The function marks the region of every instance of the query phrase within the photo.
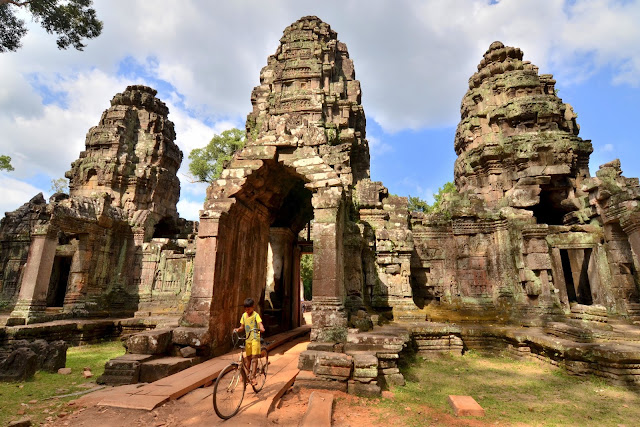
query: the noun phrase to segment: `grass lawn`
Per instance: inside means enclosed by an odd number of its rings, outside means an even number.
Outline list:
[[[465,417],[470,423],[476,421],[493,425],[596,426],[627,426],[638,425],[640,418],[640,394],[622,387],[609,385],[600,379],[592,377],[576,377],[568,375],[564,370],[540,362],[518,361],[507,357],[483,356],[470,352],[462,356],[451,356],[440,359],[424,361],[417,359],[412,365],[402,370],[407,381],[406,386],[393,388],[394,398],[380,400],[379,406],[385,409],[387,419],[395,419],[393,424],[408,426],[441,425],[443,420],[438,421],[438,414],[453,414],[447,399],[448,395],[470,395],[486,410],[486,416],[482,418]]]
[[[63,375],[38,371],[32,379],[26,382],[0,383],[0,426],[5,426],[11,421],[16,420],[24,416],[29,416],[35,425],[42,423],[48,417],[56,417],[59,412],[70,412],[67,402],[79,396],[74,396],[45,400],[50,397],[68,394],[87,390],[95,386],[95,379],[104,372],[104,363],[114,357],[124,354],[125,350],[120,341],[113,341],[99,344],[68,348],[66,367],[71,368],[73,372],[69,375]],[[90,367],[93,377],[89,379],[85,379],[82,374],[84,367]]]

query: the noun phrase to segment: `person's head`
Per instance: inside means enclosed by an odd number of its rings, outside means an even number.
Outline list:
[[[254,309],[254,305],[255,303],[253,299],[251,298],[246,298],[244,302],[244,308],[246,313],[250,315],[251,314],[253,313]]]

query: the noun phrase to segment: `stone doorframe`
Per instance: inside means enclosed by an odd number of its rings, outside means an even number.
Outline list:
[[[344,309],[344,277],[342,243],[346,198],[344,186],[337,173],[310,147],[287,148],[280,151],[277,146],[246,146],[238,153],[228,168],[223,171],[221,178],[209,186],[204,208],[201,212],[190,301],[181,321],[181,326],[201,328],[200,335],[208,339],[213,350],[226,347],[231,328],[237,325],[242,309],[240,300],[247,296],[254,297],[265,289],[266,253],[269,235],[269,208],[255,199],[248,203],[245,198],[261,192],[277,192],[278,188],[269,188],[269,174],[280,168],[287,174],[304,182],[304,186],[312,193],[313,222],[312,235],[314,256],[313,323],[312,339],[336,338],[345,339],[347,321]],[[234,265],[228,258],[234,256]],[[236,284],[237,289],[229,289]]]
[[[568,311],[570,304],[565,277],[565,273],[561,257],[561,250],[584,250],[591,249],[591,254],[588,265],[588,278],[592,300],[594,305],[598,304],[605,305],[606,292],[601,283],[603,274],[600,270],[601,265],[609,266],[606,262],[603,263],[599,261],[599,257],[606,256],[600,245],[589,243],[582,244],[574,243],[572,244],[560,244],[554,245],[551,249],[552,268],[555,286],[559,291],[560,301]],[[567,274],[574,274],[572,266],[572,270]],[[574,278],[574,287],[578,285]],[[604,274],[605,279],[608,276]]]

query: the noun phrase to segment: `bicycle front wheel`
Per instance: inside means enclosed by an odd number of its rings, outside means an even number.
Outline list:
[[[257,359],[257,363],[255,376],[256,384],[252,384],[252,388],[256,393],[260,391],[263,387],[266,381],[268,366],[268,354],[266,350],[262,350],[261,356]]]
[[[242,369],[239,365],[233,364],[224,368],[219,375],[216,381],[213,392],[213,404],[216,414],[221,418],[226,420],[232,417],[238,412],[244,396],[246,385],[242,373]]]

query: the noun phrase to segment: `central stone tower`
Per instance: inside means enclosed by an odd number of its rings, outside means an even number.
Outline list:
[[[258,300],[263,313],[270,313],[275,328],[296,327],[300,321],[300,287],[298,282],[301,251],[312,243],[314,258],[313,304],[313,339],[340,341],[346,339],[345,282],[362,282],[362,268],[352,271],[345,244],[358,229],[355,223],[352,198],[356,184],[369,178],[369,152],[365,134],[366,119],[360,102],[361,92],[346,45],[337,40],[337,33],[317,17],[310,16],[302,18],[286,28],[277,49],[261,72],[259,85],[253,90],[251,98],[253,109],[246,121],[247,140],[245,148],[236,154],[219,179],[208,188],[206,202],[201,212],[191,300],[182,320],[184,326],[205,328],[213,342],[226,343],[230,329],[241,316],[243,300],[248,297]],[[305,226],[310,226],[309,240],[301,243],[299,235]]]
[[[366,121],[361,102],[360,82],[356,80],[353,62],[350,58],[345,44],[337,40],[337,33],[317,17],[304,17],[285,29],[276,53],[268,58],[268,65],[261,70],[260,85],[253,90],[251,99],[253,108],[247,119],[248,145],[274,145],[280,147],[311,147],[337,173],[344,185],[348,187],[369,176],[369,151],[365,136]]]

